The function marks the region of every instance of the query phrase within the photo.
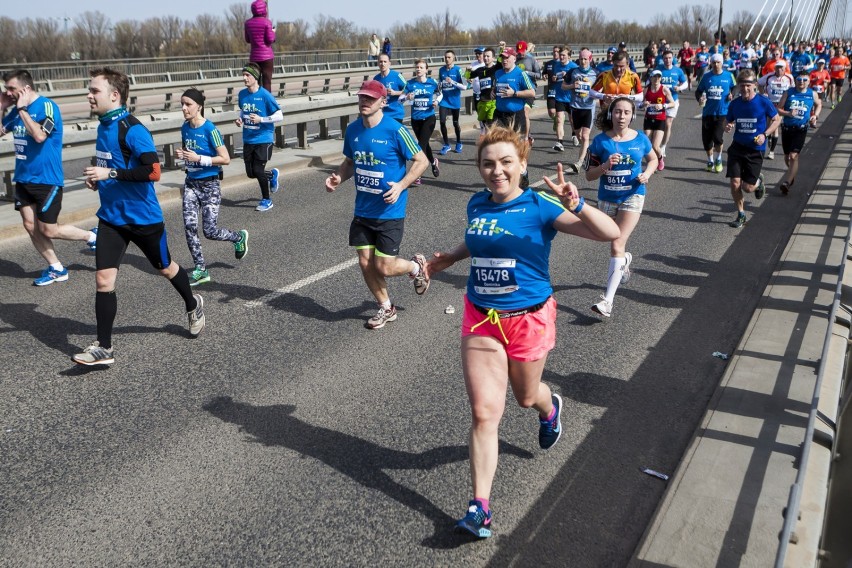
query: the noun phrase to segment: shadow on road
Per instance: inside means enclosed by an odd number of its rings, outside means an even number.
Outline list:
[[[416,453],[387,448],[357,437],[307,423],[294,416],[295,405],[281,405],[259,406],[238,402],[227,396],[218,396],[203,404],[202,409],[225,422],[239,425],[240,431],[252,436],[249,441],[271,447],[284,447],[322,462],[367,488],[378,491],[426,517],[433,524],[434,532],[422,542],[423,546],[436,549],[454,548],[471,541],[451,533],[455,519],[437,507],[426,497],[392,479],[384,470],[403,469],[429,470],[445,464],[468,460],[467,446],[447,446]],[[500,441],[500,452],[526,459],[534,458],[532,453]]]

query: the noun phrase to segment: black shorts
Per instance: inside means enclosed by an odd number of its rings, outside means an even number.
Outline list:
[[[575,130],[578,130],[582,128],[591,128],[592,122],[592,109],[583,109],[571,108],[572,125]]]
[[[495,111],[494,118],[497,123],[507,128],[510,128],[523,135],[527,135],[526,128],[525,110],[521,110],[516,112],[507,112],[497,110],[499,111]]]
[[[844,83],[844,78],[832,78],[831,80],[831,84],[836,85],[834,86],[842,87]]]
[[[571,108],[568,102],[558,101],[559,100],[555,101],[555,108],[557,112],[565,112],[570,113],[571,109]]]
[[[750,185],[756,184],[762,168],[763,157],[763,153],[759,150],[748,148],[734,141],[728,149],[728,157],[726,178],[739,178],[744,182]]]
[[[243,150],[243,156],[244,162],[248,163],[255,161],[266,163],[271,159],[273,150],[273,143],[268,143],[256,144],[244,143]]]
[[[404,224],[404,218],[396,219],[377,219],[365,218],[355,216],[350,226],[349,245],[358,249],[367,248],[375,248],[377,254],[384,256],[398,256],[403,236]]]
[[[129,243],[133,242],[143,253],[154,268],[161,270],[168,267],[171,263],[164,223],[159,223],[147,225],[127,225],[119,226],[113,225],[101,219],[98,226],[98,245],[96,251],[96,270],[119,268]]]
[[[643,126],[643,130],[648,131],[664,131],[666,127],[666,120],[658,120],[650,116],[646,115],[644,118]]]
[[[546,102],[547,108],[548,110],[552,110],[556,109],[557,105],[556,106],[557,101],[556,101],[555,97],[547,97]]]
[[[691,76],[694,71],[694,65],[690,65],[684,66],[682,64],[681,68],[688,79]]]
[[[786,127],[782,126],[781,135],[782,147],[785,155],[801,152],[805,143],[808,130],[807,126],[802,128],[794,127]]]
[[[63,187],[44,184],[38,184],[18,182],[15,186],[15,209],[19,211],[21,207],[33,205],[35,208],[36,215],[39,221],[48,224],[56,224],[60,213],[63,193]]]
[[[702,141],[704,150],[708,151],[715,147],[721,147],[723,143],[724,130],[726,121],[726,117],[722,115],[710,115],[702,117]]]

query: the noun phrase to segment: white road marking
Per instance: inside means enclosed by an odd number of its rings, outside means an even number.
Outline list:
[[[310,276],[282,288],[276,290],[256,300],[244,303],[245,306],[251,308],[257,307],[270,302],[281,296],[295,291],[329,276],[358,264],[358,258],[355,257],[351,259]]]

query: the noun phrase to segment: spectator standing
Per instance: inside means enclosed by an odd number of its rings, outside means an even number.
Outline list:
[[[381,53],[381,43],[377,36],[374,32],[369,40],[367,54],[368,52],[368,61],[373,62],[377,62],[379,54]]]
[[[389,38],[385,36],[383,43],[382,42],[381,52],[386,55],[390,58],[391,56],[392,48],[392,44]]]
[[[268,16],[268,8],[266,0],[256,0],[250,5],[253,17],[245,22],[245,41],[251,45],[249,61],[258,64],[262,74],[261,84],[268,92],[272,93],[272,78],[274,63],[274,54],[271,46],[275,41],[275,29]]]

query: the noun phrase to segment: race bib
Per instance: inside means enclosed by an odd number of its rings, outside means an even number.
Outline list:
[[[611,170],[607,171],[604,177],[604,181],[603,186],[606,191],[619,192],[632,191],[633,187],[632,180],[632,171],[628,169],[626,170]]]
[[[516,259],[472,257],[471,262],[471,274],[473,279],[474,289],[478,294],[488,295],[507,294],[519,289],[515,275]]]
[[[354,179],[356,188],[357,191],[361,191],[373,194],[380,194],[384,193],[384,189],[382,187],[382,182],[385,172],[368,170],[356,167]]]

